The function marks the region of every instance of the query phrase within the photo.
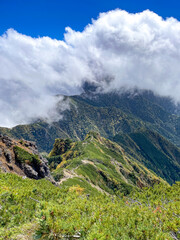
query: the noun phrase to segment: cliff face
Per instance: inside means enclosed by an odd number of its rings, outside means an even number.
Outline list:
[[[23,140],[16,140],[12,139],[7,136],[0,135],[0,168],[2,172],[8,172],[15,173],[21,176],[27,177],[35,179],[47,178],[51,181],[53,182],[53,179],[50,173],[47,160],[42,157],[39,153],[36,145],[34,142]]]

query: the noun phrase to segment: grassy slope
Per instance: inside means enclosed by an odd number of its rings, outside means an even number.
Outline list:
[[[142,131],[135,132],[128,135],[126,134],[117,135],[112,139],[121,145],[129,154],[137,159],[144,164],[147,168],[152,170],[159,176],[163,178],[171,184],[175,182],[180,180],[180,149],[155,132],[147,130],[140,130]]]
[[[49,156],[50,166],[56,168],[53,173],[55,179],[64,185],[69,184],[73,184],[74,177],[80,184],[81,181],[85,181],[89,183],[93,186],[110,194],[112,194],[118,191],[122,193],[127,194],[131,192],[133,188],[153,185],[156,181],[157,182],[163,181],[134,159],[125,153],[123,149],[119,145],[101,137],[100,135],[94,132],[90,132],[83,141],[75,142],[69,142],[64,149],[65,141],[57,139],[55,142],[54,147]]]
[[[171,187],[167,185],[160,184],[151,188],[145,189],[140,191],[135,191],[130,195],[126,197],[107,196],[100,193],[95,193],[87,197],[82,187],[76,185],[71,187],[61,188],[56,187],[46,180],[38,180],[25,179],[13,174],[4,174],[0,173],[0,240],[38,239],[45,240],[69,239],[92,240],[96,239],[103,240],[108,239],[115,240],[119,239],[126,240],[132,239],[141,240],[147,239],[152,240],[164,240],[179,239],[179,229],[180,223],[179,219],[180,209],[180,187],[179,182]]]

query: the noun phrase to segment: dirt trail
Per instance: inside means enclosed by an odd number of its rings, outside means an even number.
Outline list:
[[[78,177],[79,177],[73,170],[69,170],[65,169],[63,171],[64,177],[57,183],[59,184],[63,184],[61,183],[71,178]]]
[[[64,169],[63,171],[64,177],[58,182],[59,186],[61,184],[65,181],[71,178],[77,177],[82,179],[86,179],[82,176],[77,175],[74,171],[76,169],[70,170]],[[109,195],[109,193],[108,193],[99,187],[100,186],[95,185],[90,181],[88,181],[89,184],[94,188],[95,188],[102,193],[103,193],[107,195]],[[82,163],[85,164],[91,164],[95,166],[96,167],[94,163],[94,162],[84,159],[86,160],[82,160]]]

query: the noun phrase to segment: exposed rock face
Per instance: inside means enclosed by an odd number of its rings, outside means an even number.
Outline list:
[[[38,179],[38,174],[32,167],[27,164],[24,164],[23,168],[24,172],[25,173],[27,177],[31,178]]]
[[[22,140],[17,140],[17,141],[6,136],[4,136],[0,134],[0,170],[4,172],[12,172],[22,176],[31,178],[35,179],[46,178],[52,182],[55,183],[55,182],[50,173],[50,171],[48,165],[48,161],[39,154],[36,144],[34,142]]]
[[[9,149],[4,149],[4,154],[7,161],[8,162],[10,163],[12,159],[11,153]]]
[[[6,144],[5,145],[8,147],[11,147],[12,145],[12,141],[13,143],[12,139],[5,135],[6,136],[3,136],[1,135],[2,142]]]
[[[0,150],[0,158],[3,154],[3,152],[1,147]]]

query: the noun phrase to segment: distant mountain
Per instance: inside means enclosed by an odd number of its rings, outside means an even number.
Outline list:
[[[70,108],[63,113],[63,119],[50,125],[44,121],[39,121],[33,124],[17,126],[11,129],[5,128],[0,128],[0,132],[19,139],[22,138],[29,140],[36,141],[39,150],[49,152],[52,148],[55,138],[70,138],[74,140],[82,140],[90,130],[99,132],[103,136],[107,138],[111,138],[118,134],[123,134],[121,133],[129,134],[135,132],[139,129],[144,128],[156,131],[176,145],[180,147],[180,125],[179,106],[176,106],[170,98],[156,96],[156,95],[149,91],[143,91],[141,92],[137,91],[121,93],[101,94],[96,93],[94,88],[92,86],[84,85],[85,92],[79,96],[64,97],[70,101]]]

